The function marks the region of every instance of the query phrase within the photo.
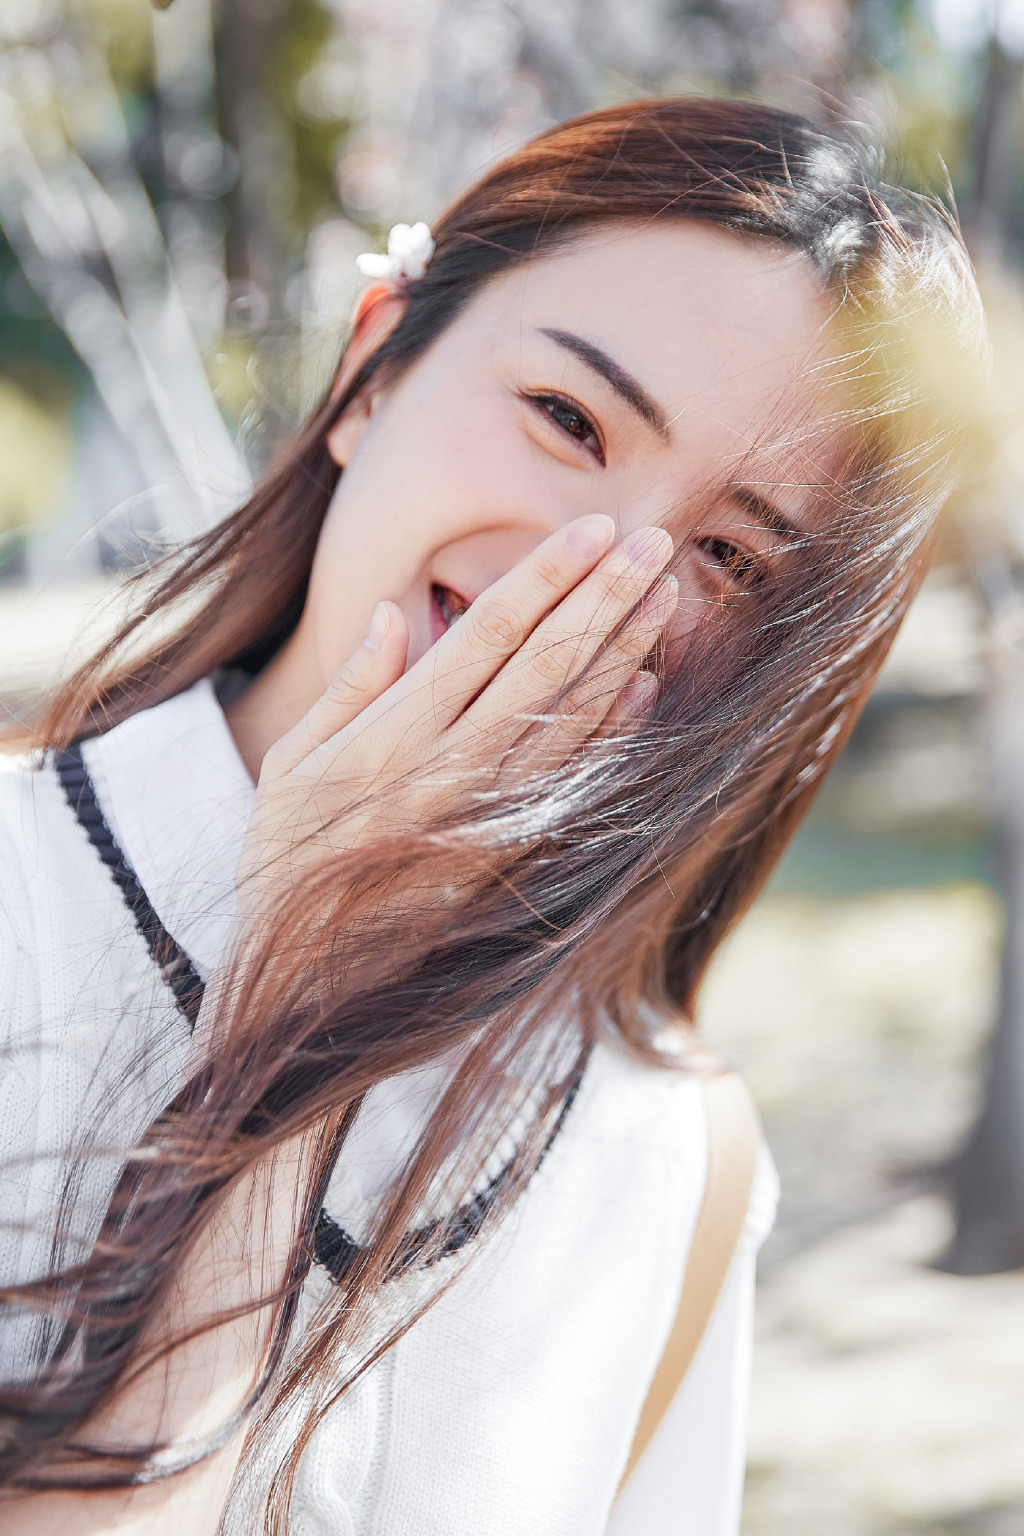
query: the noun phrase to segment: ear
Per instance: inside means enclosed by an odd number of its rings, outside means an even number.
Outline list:
[[[353,329],[331,390],[331,399],[337,399],[345,392],[364,365],[396,327],[405,311],[407,299],[398,285],[379,281],[366,288],[357,302],[353,319]],[[326,441],[331,456],[341,468],[348,463],[369,421],[373,407],[373,392],[367,387],[351,400],[327,434]]]

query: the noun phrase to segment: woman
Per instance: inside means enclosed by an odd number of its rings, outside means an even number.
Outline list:
[[[246,507],[142,581],[138,609],[113,642],[57,693],[2,782],[6,1082],[4,1531],[230,1530],[470,1533],[736,1531],[754,1247],[772,1218],[771,1167],[762,1161],[740,1250],[695,1366],[609,1517],[638,1416],[672,1322],[708,1160],[691,1028],[697,985],[717,944],[762,884],[846,734],[912,595],[960,447],[945,378],[967,376],[985,350],[977,300],[965,253],[941,212],[877,183],[855,144],[767,108],[690,98],[618,106],[558,127],[492,169],[365,291],[331,393]]]

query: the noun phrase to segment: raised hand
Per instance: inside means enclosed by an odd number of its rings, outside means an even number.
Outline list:
[[[266,754],[239,878],[246,908],[322,863],[326,854],[348,852],[371,838],[418,826],[451,808],[463,785],[477,793],[499,789],[506,774],[555,767],[595,734],[620,729],[651,700],[657,684],[641,666],[677,605],[677,582],[663,573],[674,549],[669,533],[657,527],[642,528],[611,549],[615,523],[604,515],[579,518],[552,536],[482,594],[430,651],[405,673],[408,632],[399,606],[382,601],[374,613],[366,639],[307,715]],[[426,772],[444,765],[456,771]],[[586,671],[600,652],[599,666]]]

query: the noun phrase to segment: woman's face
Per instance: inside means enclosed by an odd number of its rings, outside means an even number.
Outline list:
[[[610,513],[623,536],[642,524],[665,524],[675,537],[681,598],[675,631],[685,632],[709,603],[750,590],[808,524],[816,489],[827,477],[835,446],[827,429],[820,368],[828,349],[828,303],[803,254],[694,223],[676,221],[607,229],[504,275],[480,293],[418,363],[386,390],[352,404],[329,436],[330,449],[344,469],[317,548],[306,612],[281,661],[303,706],[319,695],[361,640],[377,600],[390,597],[405,611],[411,636],[409,665],[418,660],[468,604],[550,533],[584,513]]]

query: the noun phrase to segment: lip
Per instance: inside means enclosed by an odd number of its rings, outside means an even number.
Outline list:
[[[471,604],[473,599],[446,583],[430,582],[430,611],[432,636],[434,643],[441,638]],[[450,599],[454,599],[460,606],[461,612],[452,615]]]

